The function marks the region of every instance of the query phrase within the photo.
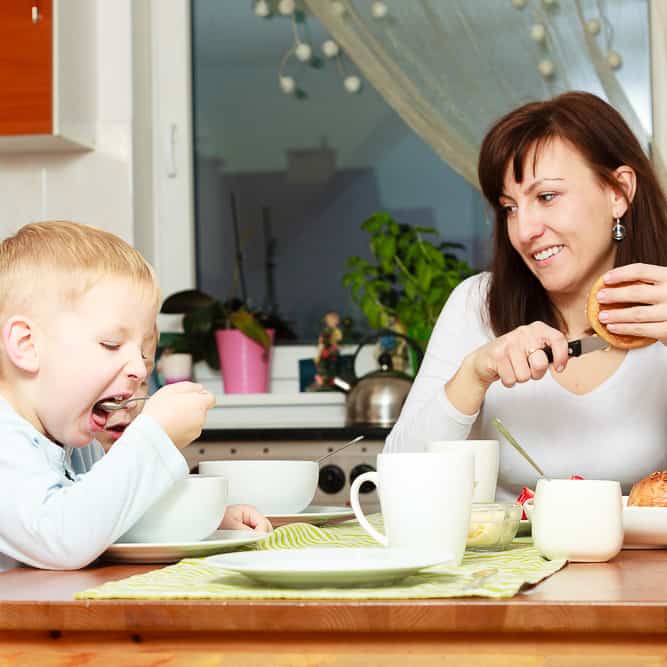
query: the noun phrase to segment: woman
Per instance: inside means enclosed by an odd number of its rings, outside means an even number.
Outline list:
[[[549,101],[526,104],[496,122],[483,141],[479,159],[479,178],[483,194],[495,212],[494,254],[491,272],[468,278],[452,293],[436,324],[421,368],[398,421],[387,440],[384,451],[419,451],[431,440],[498,437],[491,420],[498,416],[550,477],[580,476],[620,480],[625,490],[649,472],[667,467],[667,202],[648,160],[619,113],[591,93],[569,92]],[[613,333],[655,338],[657,343],[637,350],[601,350],[568,359],[566,342],[592,333],[585,309],[590,286],[604,273],[605,287],[596,296],[601,304],[641,303],[646,305],[620,308],[599,319]],[[502,447],[498,499],[514,498],[523,486],[535,485],[536,473],[512,448]],[[551,346],[554,362],[549,364],[543,347]],[[617,286],[628,281],[641,281],[637,285]]]

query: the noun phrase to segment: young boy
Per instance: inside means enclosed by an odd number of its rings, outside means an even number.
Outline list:
[[[16,561],[48,569],[73,569],[87,565],[123,534],[177,480],[189,472],[181,451],[200,434],[207,412],[214,403],[213,396],[196,383],[184,382],[162,388],[147,401],[142,412],[125,428],[106,456],[94,438],[108,430],[109,415],[96,407],[101,400],[132,397],[146,378],[146,361],[151,357],[160,295],[152,269],[136,250],[111,233],[69,222],[30,223],[0,244],[0,557],[0,570]],[[232,525],[222,525],[228,528],[248,516],[248,508],[232,511]],[[256,511],[247,523],[262,528],[264,519]]]
[[[132,421],[137,417],[146,403],[138,401],[130,404],[123,409],[112,412],[108,415],[104,431],[96,433],[95,439],[102,447],[104,452],[108,452],[115,441],[119,439]],[[219,528],[233,530],[250,528],[258,532],[269,532],[273,530],[271,523],[251,505],[229,505]],[[159,333],[156,327],[148,349],[148,353],[145,361],[146,369],[146,375],[135,395],[142,396],[148,395],[148,379],[155,366],[155,357]]]

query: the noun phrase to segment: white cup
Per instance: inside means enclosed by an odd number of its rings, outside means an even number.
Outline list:
[[[167,353],[162,355],[158,363],[158,371],[164,378],[165,383],[167,384],[190,380],[192,376],[192,356],[188,353]]]
[[[605,562],[617,555],[622,547],[624,534],[621,486],[619,482],[598,480],[539,479],[533,500],[524,504],[532,524],[532,533],[534,545],[539,552],[548,559],[565,559],[578,562]]]
[[[350,493],[352,508],[361,526],[377,541],[385,546],[416,550],[424,554],[431,554],[458,565],[462,560],[469,531],[473,492],[474,455],[470,452],[428,453],[382,453],[377,456],[377,472],[368,472],[358,476],[353,482]],[[359,504],[359,489],[366,480],[375,483],[378,490],[386,535],[381,534],[369,524]]]
[[[426,448],[427,452],[459,452],[472,451],[474,456],[474,474],[475,486],[473,497],[473,503],[491,503],[495,502],[496,489],[499,470],[499,440],[458,440],[456,441],[432,441],[428,443]]]

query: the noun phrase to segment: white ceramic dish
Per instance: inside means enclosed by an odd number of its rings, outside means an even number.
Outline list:
[[[206,539],[194,542],[172,543],[116,543],[110,546],[101,556],[104,560],[121,563],[168,563],[175,562],[183,558],[210,556],[232,550],[245,545],[260,541],[268,536],[268,533],[255,533],[249,530],[216,530]]]
[[[274,586],[299,588],[303,587],[376,586],[397,582],[422,569],[454,560],[447,555],[437,558],[427,556],[418,552],[404,549],[372,548],[343,549],[338,548],[309,548],[305,549],[245,552],[208,557],[207,562],[223,569],[241,573],[261,583]]]
[[[624,539],[623,548],[641,548],[646,549],[667,547],[667,508],[661,507],[647,507],[627,506],[627,496],[623,496],[623,502],[624,506],[623,511]]]
[[[277,514],[267,516],[274,528],[291,523],[307,523],[315,525],[323,524],[330,521],[354,518],[354,513],[351,508],[343,507],[310,505],[301,512],[294,514]]]
[[[263,515],[292,514],[302,512],[311,502],[316,491],[319,475],[319,465],[316,461],[294,460],[217,460],[213,461],[200,461],[199,472],[205,475],[220,475],[229,481],[228,504],[249,504],[255,506]]]
[[[222,477],[191,474],[175,482],[171,488],[141,516],[137,522],[118,539],[118,543],[188,543],[197,542],[209,536],[221,524],[228,501],[228,481]]]

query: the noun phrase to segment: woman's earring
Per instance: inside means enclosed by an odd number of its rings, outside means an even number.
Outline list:
[[[612,236],[615,241],[620,242],[625,238],[626,234],[626,226],[622,223],[620,218],[616,218],[614,224],[612,228]]]

